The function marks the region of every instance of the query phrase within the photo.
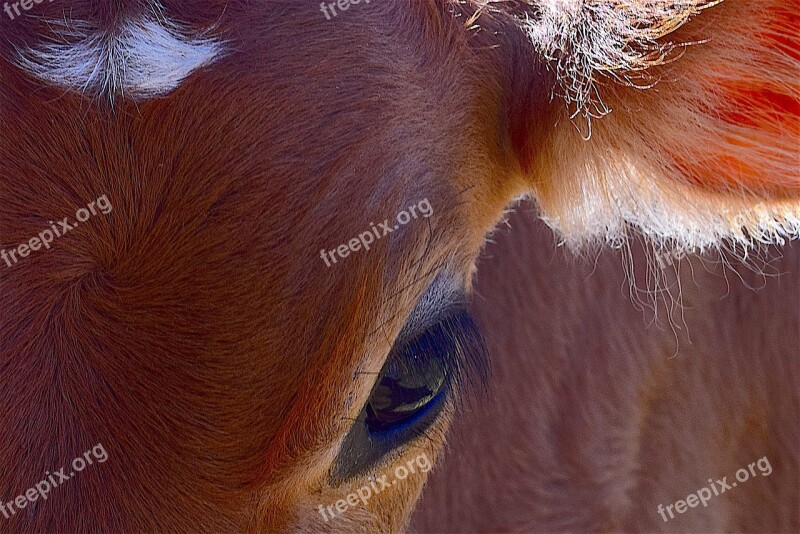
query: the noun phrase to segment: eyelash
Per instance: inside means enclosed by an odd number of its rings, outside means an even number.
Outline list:
[[[447,371],[447,378],[445,384],[446,393],[455,401],[462,401],[477,392],[484,393],[488,382],[489,366],[488,356],[484,340],[474,320],[466,309],[458,309],[430,327],[410,342],[404,344],[398,349],[393,349],[387,360],[400,356],[405,352],[419,352],[425,348],[423,344],[430,346],[439,343],[443,346],[454,346],[455,350],[441,351],[445,359],[440,363]],[[419,359],[412,358],[403,361],[409,361],[412,369]]]
[[[444,383],[438,395],[441,399],[432,401],[434,405],[428,413],[423,413],[399,429],[370,434],[380,440],[381,435],[385,441],[404,444],[423,436],[430,438],[429,429],[449,401],[457,413],[469,399],[485,396],[488,382],[489,362],[485,342],[474,320],[466,309],[459,308],[427,329],[420,335],[391,352],[387,362],[409,351],[413,353],[424,349],[424,345],[449,349],[436,351],[444,357],[440,363],[447,373]],[[412,370],[425,370],[414,367],[422,360],[414,358],[402,360],[412,362],[406,367]],[[380,375],[376,384],[382,379]]]

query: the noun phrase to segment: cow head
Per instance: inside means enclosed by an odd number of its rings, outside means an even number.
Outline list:
[[[98,2],[41,3],[3,22],[0,69],[0,240],[16,259],[0,265],[0,441],[0,496],[12,498],[98,442],[109,460],[54,489],[51,498],[17,510],[6,522],[15,530],[265,531],[352,532],[402,529],[441,449],[458,400],[479,383],[486,362],[480,335],[466,311],[474,265],[486,237],[515,198],[530,194],[561,239],[575,247],[598,242],[620,243],[634,226],[659,243],[688,250],[778,242],[798,234],[796,35],[791,33],[792,5],[782,1],[594,2],[476,2],[389,0],[316,4],[291,1]],[[29,241],[67,215],[73,229],[36,251]],[[76,223],[72,215],[103,195],[114,210]]]

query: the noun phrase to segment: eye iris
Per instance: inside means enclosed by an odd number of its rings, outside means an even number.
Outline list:
[[[407,348],[402,355],[394,360],[386,369],[379,383],[375,388],[366,407],[366,423],[372,430],[385,430],[406,421],[425,408],[436,396],[442,388],[447,378],[447,373],[437,346],[435,335],[425,335]]]

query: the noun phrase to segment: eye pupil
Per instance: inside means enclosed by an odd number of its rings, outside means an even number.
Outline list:
[[[435,337],[423,336],[423,338],[411,344],[402,356],[394,360],[387,368],[374,390],[366,407],[366,422],[369,428],[377,431],[389,429],[410,419],[425,408],[437,395],[445,384],[447,374],[440,355],[434,344]]]

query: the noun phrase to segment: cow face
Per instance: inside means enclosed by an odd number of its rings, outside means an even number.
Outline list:
[[[65,21],[61,7],[42,3],[39,17],[5,21],[10,37],[1,47],[0,236],[22,261],[0,266],[0,343],[4,366],[0,462],[9,467],[0,487],[13,496],[86,445],[102,442],[110,460],[62,489],[61,502],[43,502],[8,519],[13,528],[109,529],[337,532],[402,529],[444,442],[444,435],[467,383],[479,382],[486,364],[481,336],[465,309],[476,259],[487,235],[516,196],[533,194],[551,225],[571,244],[622,239],[631,223],[658,240],[686,249],[712,247],[726,237],[741,245],[778,240],[797,233],[797,185],[788,162],[795,153],[781,133],[798,125],[789,103],[774,117],[758,105],[785,102],[790,88],[779,79],[791,58],[760,41],[773,35],[737,26],[743,9],[764,29],[776,23],[759,2],[693,3],[680,10],[560,10],[552,3],[351,2],[321,9],[290,2],[119,3],[75,2]],[[102,195],[114,211],[83,220],[44,251],[22,255],[19,245]],[[599,60],[615,58],[625,37],[639,39],[624,62],[588,65],[586,43],[564,41],[569,35],[603,31],[602,19],[615,21]],[[693,43],[705,37],[714,41],[685,49],[678,63],[664,40]],[[648,80],[665,78],[659,92],[630,87],[646,67]],[[64,512],[80,502],[94,502],[88,517]],[[742,86],[734,82],[757,63],[764,68]],[[693,24],[706,10],[713,25]]]

